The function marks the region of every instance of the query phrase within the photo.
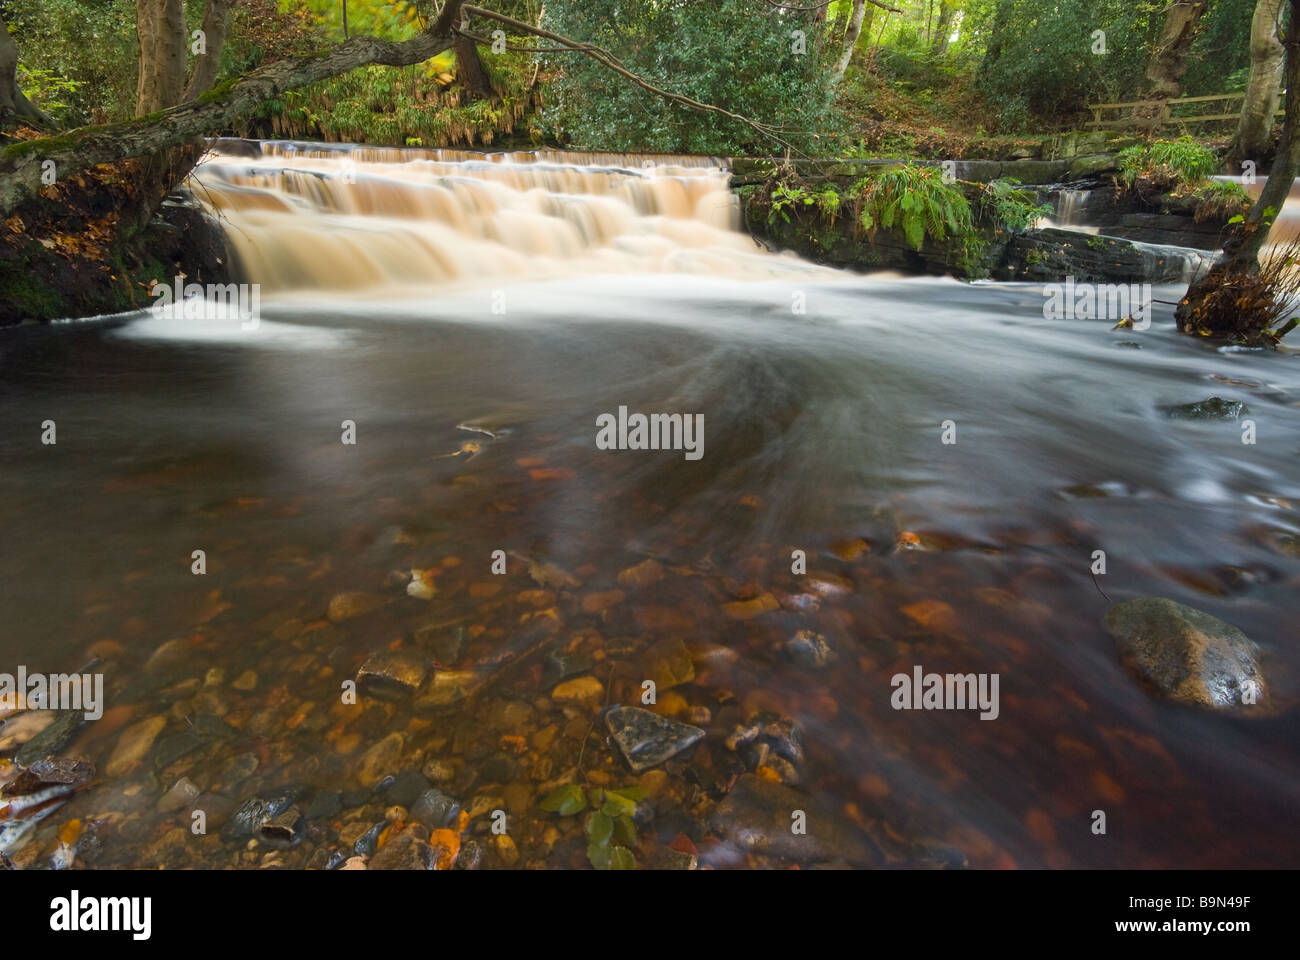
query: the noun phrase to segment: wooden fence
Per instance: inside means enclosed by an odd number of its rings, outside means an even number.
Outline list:
[[[1192,125],[1215,121],[1238,120],[1241,112],[1241,105],[1232,113],[1181,113],[1175,109],[1186,104],[1220,104],[1226,101],[1244,101],[1245,96],[1243,92],[1184,98],[1165,101],[1150,100],[1103,104],[1089,104],[1087,108],[1093,112],[1093,120],[1085,125],[1089,128],[1098,129],[1158,128],[1173,125]],[[1284,93],[1279,101],[1278,116],[1284,114]],[[1103,116],[1103,111],[1121,111],[1117,116]]]

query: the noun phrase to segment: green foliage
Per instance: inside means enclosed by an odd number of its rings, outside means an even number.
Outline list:
[[[819,25],[809,10],[782,10],[764,0],[591,3],[584,0],[557,0],[547,4],[544,27],[573,38],[597,44],[619,58],[626,68],[662,88],[780,128],[785,139],[811,152],[817,134],[831,129],[833,117],[829,63],[835,48],[819,41]],[[576,147],[618,151],[682,152],[704,154],[771,154],[776,144],[738,121],[668,103],[579,54],[559,54],[547,58],[547,67],[560,71],[548,89],[545,121],[561,139]],[[795,52],[794,31],[805,33],[805,53]]]
[[[137,49],[134,0],[42,0],[38,3],[3,3],[4,19],[19,46],[19,81],[29,98],[59,122],[71,126],[124,119],[133,114],[136,74]]]
[[[1039,220],[1051,216],[1053,211],[1049,205],[1037,203],[1034,197],[1026,191],[1019,189],[1020,181],[1014,178],[1001,178],[984,185],[980,191],[979,204],[981,218],[992,223],[996,227],[1015,233],[1020,233],[1034,226]]]
[[[592,787],[585,790],[574,783],[553,789],[539,803],[541,809],[564,816],[573,816],[591,808],[585,827],[588,844],[587,855],[593,867],[599,870],[628,870],[637,868],[632,851],[637,845],[637,832],[633,817],[637,802],[647,795],[641,787],[631,786],[614,790]]]
[[[1140,178],[1158,189],[1165,190],[1173,188],[1192,189],[1199,187],[1218,167],[1218,159],[1213,152],[1191,138],[1185,136],[1175,140],[1157,140],[1123,149],[1118,155],[1122,177],[1131,188]]]
[[[1196,220],[1203,221],[1218,218],[1226,219],[1235,215],[1243,218],[1252,201],[1251,197],[1237,181],[1208,181],[1193,194],[1197,202],[1195,213]]]
[[[944,183],[938,168],[908,164],[877,173],[858,182],[853,191],[857,201],[859,224],[871,234],[878,228],[901,231],[909,244],[919,252],[926,237],[940,242],[950,236],[960,239],[973,237],[974,230],[971,206],[961,190]]]
[[[987,0],[973,5],[962,27],[986,50],[979,69],[979,85],[990,101],[999,108],[998,126],[1002,131],[1028,130],[1037,118],[1069,116],[1080,112],[1087,103],[1129,99],[1140,90],[1151,45],[1161,25],[1165,4],[1139,0],[1006,0]],[[1094,34],[1098,29],[1105,32],[1106,54],[1094,53]]]

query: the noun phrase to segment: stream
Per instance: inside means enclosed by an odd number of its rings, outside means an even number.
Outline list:
[[[39,827],[33,847],[48,855],[58,823],[81,822],[83,862],[96,866],[336,866],[370,825],[434,785],[468,811],[484,867],[585,865],[581,818],[540,810],[538,800],[564,782],[642,786],[655,812],[639,819],[639,863],[675,843],[716,868],[843,861],[864,866],[1083,867],[1294,867],[1300,848],[1300,723],[1293,708],[1253,717],[1196,711],[1163,701],[1125,669],[1100,622],[1112,601],[1165,596],[1232,622],[1258,643],[1271,690],[1290,708],[1300,667],[1295,630],[1300,580],[1300,370],[1294,353],[1223,349],[1175,333],[1170,303],[1155,303],[1150,330],[1113,330],[1114,321],[1045,319],[1042,286],[843,273],[766,251],[741,228],[723,167],[698,158],[404,151],[286,143],[220,145],[195,173],[195,195],[224,221],[242,276],[261,285],[258,323],[140,313],[0,330],[0,583],[4,584],[0,671],[103,671],[105,714],[77,731],[67,748],[96,764],[96,777]],[[812,837],[834,838],[828,856],[749,840],[721,803],[739,775],[806,797]],[[630,771],[596,712],[614,704],[641,706],[645,679],[656,680],[656,710],[707,734],[652,775]],[[929,671],[999,675],[999,712],[894,710],[891,676]],[[677,449],[601,449],[597,419],[621,411],[702,416],[702,457]],[[340,688],[383,651],[460,684],[444,695],[399,680],[348,705]],[[247,798],[284,795],[302,815],[292,842],[252,844],[232,825]],[[771,763],[727,745],[734,730],[767,715],[796,731],[800,748]],[[1240,422],[1170,420],[1162,408],[1217,397],[1246,402],[1257,442],[1244,445]],[[487,830],[494,809],[508,812],[509,845]],[[194,808],[211,817],[205,836],[189,830]],[[1095,809],[1107,811],[1107,835],[1089,830]],[[1106,574],[1089,573],[1096,549],[1106,552]]]

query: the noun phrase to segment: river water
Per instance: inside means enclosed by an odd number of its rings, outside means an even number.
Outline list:
[[[363,792],[370,772],[424,771],[475,813],[475,831],[504,803],[523,867],[581,865],[580,820],[541,812],[535,801],[558,782],[621,784],[636,780],[591,717],[604,704],[639,704],[645,678],[660,677],[656,709],[705,728],[704,743],[670,761],[637,856],[685,832],[707,866],[781,865],[799,856],[748,859],[715,807],[747,761],[724,745],[729,732],[765,710],[797,727],[805,756],[773,769],[816,811],[811,830],[866,839],[865,865],[1080,866],[1294,866],[1300,857],[1300,730],[1294,709],[1300,528],[1300,370],[1292,353],[1219,350],[1174,332],[1170,306],[1156,304],[1151,330],[1112,330],[1113,320],[1045,320],[1042,287],[842,273],[763,251],[740,227],[722,169],[700,159],[546,155],[482,156],[273,144],[226,148],[200,167],[196,192],[223,217],[245,279],[262,284],[260,321],[174,319],[147,313],[0,331],[0,581],[5,585],[0,670],[67,671],[99,658],[108,707],[69,747],[97,763],[98,777],[41,829],[75,817],[95,828],[89,865],[322,865],[389,804]],[[1101,624],[1108,600],[1166,595],[1234,623],[1259,643],[1276,707],[1262,716],[1211,715],[1163,702],[1125,670]],[[191,806],[214,810],[290,790],[304,812],[322,795],[343,793],[284,850],[188,831]],[[416,695],[340,703],[340,684],[380,649],[466,677],[465,696],[427,708]],[[999,713],[893,710],[891,676],[923,670],[999,675]],[[598,449],[597,418],[620,411],[703,415],[703,452]],[[1171,421],[1160,408],[1215,396],[1246,401],[1257,442],[1243,444],[1241,423]],[[595,702],[565,706],[551,698],[559,650],[601,686]],[[800,630],[820,634],[835,659],[822,667],[789,654]],[[684,645],[694,677],[674,686],[657,664]],[[346,620],[331,599],[358,591],[381,607]],[[178,811],[158,801],[185,776],[201,796]],[[486,867],[511,864],[485,834]],[[459,628],[462,644],[450,656],[436,638]],[[135,760],[122,740],[153,733]],[[1107,811],[1107,835],[1089,830],[1096,809]],[[1106,552],[1106,574],[1089,574],[1096,549]],[[57,444],[41,444],[45,420],[57,423]]]

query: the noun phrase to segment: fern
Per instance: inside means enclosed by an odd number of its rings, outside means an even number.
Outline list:
[[[974,233],[972,212],[969,202],[960,190],[943,182],[939,169],[910,164],[888,169],[858,181],[852,190],[858,205],[858,222],[869,235],[878,229],[900,230],[908,244],[919,252],[926,237],[939,242],[949,237],[966,238]]]
[[[1191,138],[1185,136],[1175,140],[1157,140],[1123,149],[1118,155],[1121,172],[1127,185],[1131,187],[1140,179],[1147,180],[1160,189],[1180,188],[1193,189],[1201,186],[1218,167],[1218,160],[1214,153]]]

